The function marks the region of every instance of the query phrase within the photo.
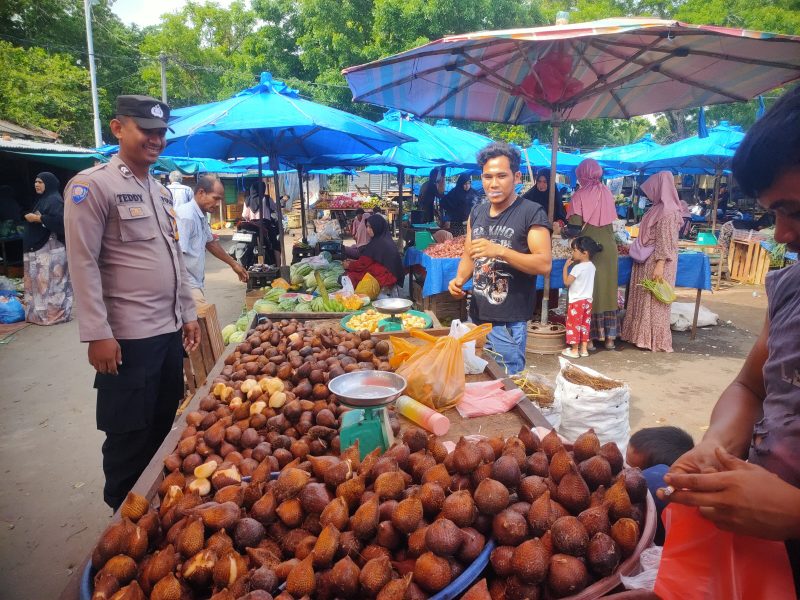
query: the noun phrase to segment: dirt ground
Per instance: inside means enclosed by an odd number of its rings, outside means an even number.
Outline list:
[[[0,452],[5,480],[0,489],[0,589],[4,598],[40,600],[58,597],[73,571],[79,568],[112,514],[102,499],[101,445],[104,437],[95,427],[95,394],[92,388],[93,372],[86,360],[86,346],[79,342],[76,322],[47,328],[31,326],[16,334],[10,342],[0,345],[0,381],[5,382],[0,393]],[[722,325],[699,331],[696,341],[689,341],[689,332],[674,334],[675,353],[669,355],[644,352],[625,346],[616,352],[598,351],[583,362],[609,376],[627,381],[632,389],[630,420],[632,430],[659,424],[672,424],[685,428],[697,441],[702,435],[715,400],[740,367],[763,322],[766,304],[763,288],[736,286],[703,296],[703,305],[720,315]],[[207,298],[216,305],[222,325],[239,317],[245,290],[228,267],[211,257],[207,258]],[[529,362],[542,374],[552,377],[557,370],[557,357],[540,355]],[[681,300],[693,303],[694,291]]]

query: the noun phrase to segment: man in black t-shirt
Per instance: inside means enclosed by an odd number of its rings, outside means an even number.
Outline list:
[[[536,293],[536,276],[549,274],[552,262],[550,232],[551,226],[546,214],[538,204],[526,201],[516,194],[515,185],[521,180],[519,151],[506,143],[492,143],[478,153],[477,161],[482,169],[482,180],[488,201],[473,208],[468,221],[465,247],[456,276],[449,284],[449,292],[456,297],[464,297],[463,286],[472,278],[474,290],[469,314],[475,323],[491,323],[493,328],[488,337],[487,346],[500,355],[508,374],[519,373],[525,367],[525,351],[527,336],[527,322],[533,315]]]

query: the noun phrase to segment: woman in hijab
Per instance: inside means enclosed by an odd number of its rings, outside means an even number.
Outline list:
[[[614,198],[611,192],[601,181],[603,169],[595,159],[584,159],[575,172],[581,187],[572,196],[569,214],[569,224],[582,226],[581,235],[587,236],[602,245],[603,250],[591,258],[596,270],[594,279],[590,336],[592,340],[604,341],[606,349],[615,349],[614,341],[619,334],[617,313],[618,307],[618,253],[612,224],[617,217]]]
[[[394,241],[389,234],[387,221],[380,215],[372,215],[367,219],[366,226],[370,240],[361,250],[361,256],[367,256],[390,272],[396,280],[396,285],[403,285],[405,274],[402,258]]]
[[[68,270],[66,251],[64,243],[64,206],[58,179],[52,173],[42,172],[37,175],[34,185],[37,197],[32,211],[24,215],[26,222],[23,234],[24,268],[24,283],[27,302],[26,307],[26,321],[39,325],[52,325],[70,320],[73,301],[73,292]]]
[[[663,171],[651,176],[641,185],[641,189],[652,202],[652,206],[642,219],[639,231],[639,238],[642,245],[653,250],[644,263],[634,263],[629,289],[628,307],[623,324],[621,337],[641,348],[656,351],[672,352],[672,339],[670,327],[670,305],[662,303],[640,285],[644,279],[663,280],[674,286],[677,268],[678,233],[683,221],[681,214],[682,208],[674,182],[673,174]]]
[[[537,203],[548,213],[549,201],[550,177],[550,168],[543,168],[538,171],[535,185],[525,193],[522,197]],[[563,205],[563,199],[562,194],[556,185],[555,193],[553,222],[566,222],[567,217]]]
[[[419,209],[423,211],[423,218],[425,223],[429,223],[435,221],[436,211],[436,201],[442,199],[443,195],[445,182],[443,174],[437,167],[431,170],[428,181],[421,186],[418,202]]]
[[[469,174],[462,174],[458,178],[454,188],[444,196],[441,201],[440,205],[445,215],[443,218],[449,223],[449,231],[455,236],[466,235],[466,227],[465,223],[469,217],[476,195],[471,186],[471,178]]]

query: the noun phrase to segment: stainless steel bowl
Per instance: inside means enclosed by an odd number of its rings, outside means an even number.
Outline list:
[[[372,304],[375,309],[384,314],[398,314],[406,312],[413,304],[411,300],[400,298],[387,298],[373,302]]]
[[[370,370],[363,371],[355,371],[338,376],[328,382],[328,387],[331,392],[336,395],[340,402],[348,406],[360,408],[389,405],[405,390],[407,383],[404,377],[391,372]]]

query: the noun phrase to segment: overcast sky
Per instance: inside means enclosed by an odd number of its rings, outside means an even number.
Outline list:
[[[134,23],[141,27],[157,24],[160,20],[161,14],[175,12],[186,4],[186,0],[116,0],[112,6],[112,10],[117,14],[124,23],[129,24]],[[217,4],[226,7],[230,5],[233,0],[215,0]]]

